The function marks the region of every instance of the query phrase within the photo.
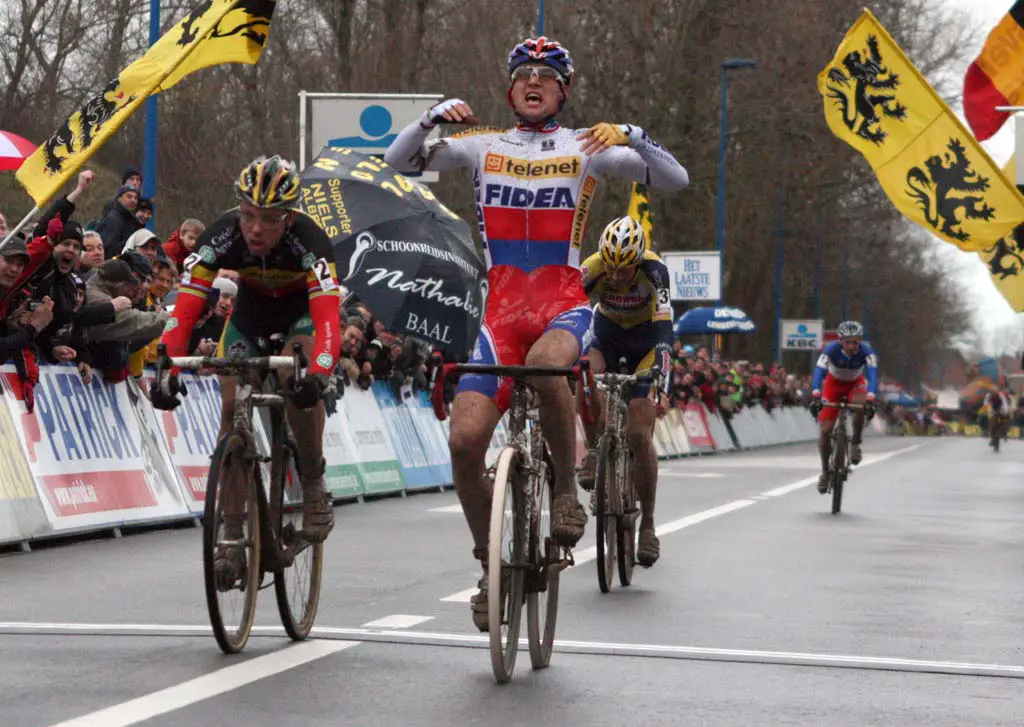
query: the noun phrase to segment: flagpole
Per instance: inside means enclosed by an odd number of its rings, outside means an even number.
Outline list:
[[[0,252],[13,239],[17,232],[21,230],[32,217],[34,215],[40,210],[40,206],[36,206],[12,229],[10,229],[8,234],[0,244]]]
[[[157,162],[158,128],[158,94],[150,94],[146,100],[146,113],[143,170],[143,196],[153,200],[156,188]],[[158,42],[161,36],[160,29],[160,0],[150,0],[150,12],[149,45],[151,47]],[[151,230],[155,227],[156,211],[154,206],[151,217],[146,227]]]

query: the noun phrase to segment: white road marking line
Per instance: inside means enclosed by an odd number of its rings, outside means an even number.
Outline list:
[[[457,504],[453,505],[445,506],[433,508],[428,509],[428,512],[461,514],[462,510],[461,504]]]
[[[767,497],[777,497],[813,484],[817,484],[818,476],[805,478],[784,486],[760,493]],[[922,446],[918,444],[915,444],[908,447],[893,451],[875,455],[867,455],[863,461],[853,470],[882,462],[900,454],[908,452]]]
[[[663,470],[659,470],[659,478],[664,477],[675,477],[698,478],[704,479],[717,478],[722,478],[726,476],[724,473],[710,472],[701,472],[693,473],[681,471]]]
[[[661,536],[750,505],[755,504],[754,500],[739,500],[675,520],[656,527],[656,533]],[[574,566],[579,566],[596,559],[596,545],[573,551]],[[477,593],[477,588],[472,588],[438,599],[445,602],[459,602],[468,603],[471,596]]]
[[[817,482],[817,476],[813,476],[762,493],[749,499],[738,500],[663,524],[655,529],[659,537],[699,523],[755,504],[768,498],[784,495]],[[877,455],[867,455],[859,467],[871,465],[913,450],[922,445],[916,444],[901,449]],[[439,599],[444,602],[468,603],[471,597],[477,593],[477,588],[473,587]],[[578,566],[596,559],[596,547],[592,546],[573,553],[575,564]]]
[[[246,661],[126,702],[57,724],[51,727],[126,727],[182,708],[324,657],[358,645],[356,641],[313,640],[296,644],[272,653]]]
[[[422,616],[402,614],[395,614],[362,624],[364,628],[400,629],[412,627],[430,620],[434,618],[433,616]]]

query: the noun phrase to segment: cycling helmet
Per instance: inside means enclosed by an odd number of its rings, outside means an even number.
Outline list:
[[[508,72],[510,77],[517,68],[526,63],[540,63],[556,70],[559,74],[565,86],[570,86],[574,75],[574,64],[568,51],[557,42],[542,36],[536,39],[529,38],[516,45],[509,55],[508,64]]]
[[[243,169],[235,183],[236,196],[241,200],[247,201],[259,208],[297,209],[300,190],[300,179],[293,163],[275,155],[270,157],[261,156],[255,159]]]
[[[837,331],[838,336],[842,339],[846,338],[863,337],[863,327],[858,321],[844,321],[838,326]]]
[[[603,231],[600,239],[599,248],[601,259],[606,267],[614,269],[638,264],[642,258],[646,247],[644,230],[639,222],[628,216],[613,219]]]

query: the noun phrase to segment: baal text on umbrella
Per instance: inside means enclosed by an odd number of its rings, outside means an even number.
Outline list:
[[[445,325],[442,327],[440,323],[431,324],[427,318],[421,317],[414,313],[407,313],[406,329],[409,333],[420,336],[432,341],[448,344],[452,343],[450,335],[450,325]]]

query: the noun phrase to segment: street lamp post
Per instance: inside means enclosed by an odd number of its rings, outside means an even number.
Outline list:
[[[722,74],[721,122],[720,133],[718,189],[716,233],[716,245],[723,271],[725,269],[723,252],[724,244],[725,185],[726,162],[727,112],[727,79],[729,70],[748,68],[756,68],[756,61],[749,59],[728,59],[721,64]]]
[[[544,32],[544,0],[538,0],[538,24],[537,36],[543,36]]]

